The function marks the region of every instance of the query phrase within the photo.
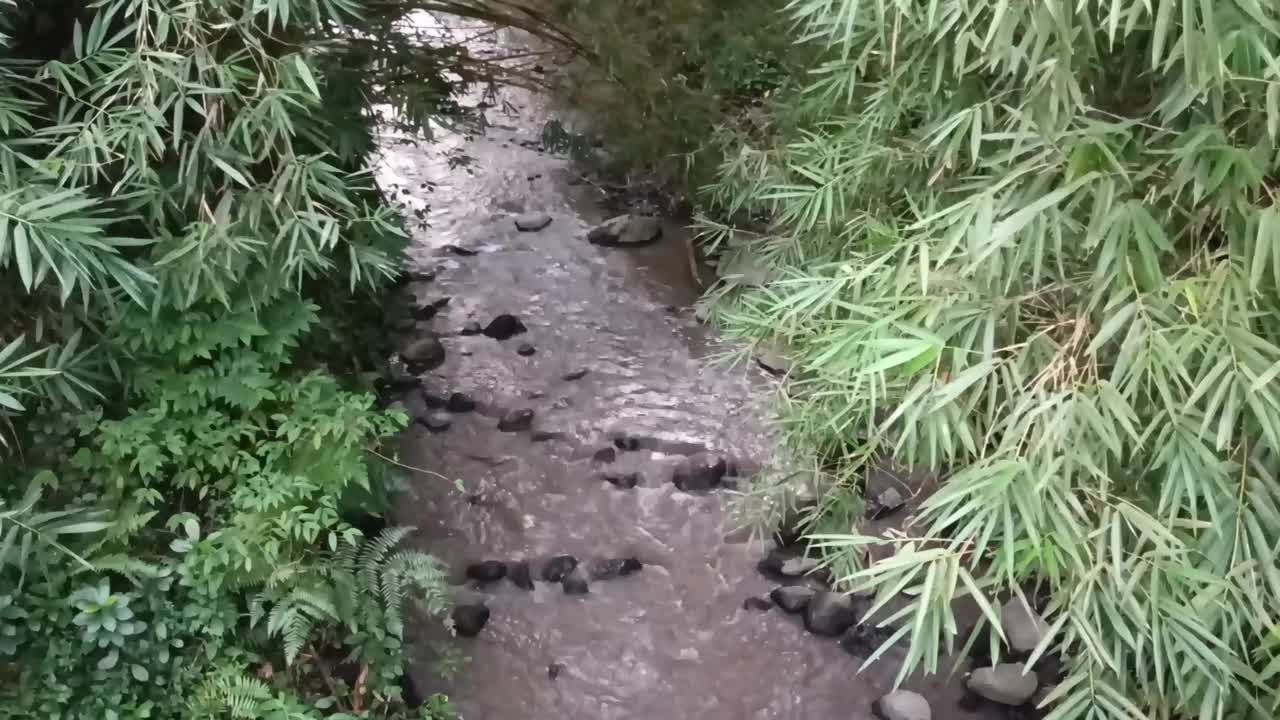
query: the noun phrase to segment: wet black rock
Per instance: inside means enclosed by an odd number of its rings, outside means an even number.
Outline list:
[[[514,220],[515,225],[519,231],[526,232],[535,232],[543,229],[552,223],[552,217],[546,213],[536,212],[531,212],[518,215]]]
[[[507,579],[511,581],[515,586],[523,590],[532,591],[534,587],[530,565],[526,560],[510,562],[507,567]]]
[[[640,473],[636,472],[625,473],[615,472],[607,472],[602,474],[602,479],[612,485],[620,489],[632,489],[638,486],[642,479]]]
[[[495,582],[505,577],[508,571],[507,565],[503,562],[495,560],[489,560],[469,565],[466,569],[466,574],[467,578],[475,581],[484,583]]]
[[[662,226],[659,218],[650,216],[632,215],[621,215],[608,220],[589,231],[587,238],[590,243],[605,247],[636,247],[650,244],[658,240],[662,234]]]
[[[434,369],[443,363],[445,358],[445,349],[442,343],[433,334],[411,342],[400,354],[410,372],[420,372]]]
[[[764,597],[753,596],[745,599],[743,603],[743,608],[750,611],[766,612],[773,608],[773,603],[770,598]]]
[[[421,395],[428,407],[435,409],[447,408],[448,402],[448,398],[440,393],[425,389],[421,391]]]
[[[443,432],[449,429],[452,423],[452,416],[447,411],[433,411],[420,420],[421,424],[432,432]]]
[[[707,491],[717,486],[726,473],[727,463],[724,458],[705,453],[701,453],[685,460],[674,470],[672,480],[678,489],[688,492]]]
[[[585,595],[589,593],[589,581],[586,572],[581,568],[577,568],[561,579],[562,589],[566,595]]]
[[[471,321],[464,324],[459,333],[464,336],[472,336],[481,334],[483,331],[483,327],[477,322]]]
[[[491,338],[502,341],[527,331],[526,327],[519,318],[510,314],[501,314],[494,318],[483,330],[483,334]]]
[[[592,458],[594,462],[603,463],[613,463],[616,459],[616,450],[612,447],[606,447],[598,450],[594,453]]]
[[[434,307],[438,310],[441,310],[450,304],[451,300],[451,296],[444,296],[430,302],[430,306]]]
[[[547,672],[549,679],[556,680],[564,670],[564,665],[560,663],[550,663],[547,668]]]
[[[625,451],[636,451],[640,449],[640,442],[638,438],[626,436],[621,436],[614,438],[614,445],[617,449]]]
[[[589,369],[584,367],[585,368],[579,368],[564,374],[561,378],[566,381],[575,381],[583,378],[589,373]]]
[[[866,503],[868,515],[874,519],[884,518],[896,512],[905,505],[905,500],[897,488],[893,487],[888,487],[873,498],[868,498]]]
[[[526,357],[534,355],[537,352],[535,347],[531,344],[527,343],[522,343],[517,349],[517,354]]]
[[[543,430],[537,430],[532,433],[530,437],[532,442],[538,443],[561,439],[565,437],[564,433],[555,431]]]
[[[591,562],[588,571],[591,580],[608,580],[630,575],[643,569],[643,565],[636,557],[626,558],[598,559]]]
[[[807,630],[813,634],[837,638],[858,621],[858,614],[852,597],[843,593],[831,591],[819,591],[812,598],[805,609],[804,624]]]
[[[479,254],[476,250],[465,248],[452,244],[446,244],[439,249],[444,253],[462,257],[469,257]]]
[[[418,306],[413,309],[413,318],[417,320],[429,320],[435,317],[438,312],[438,308],[432,304],[428,304],[426,305]]]
[[[814,590],[808,586],[795,585],[776,587],[770,594],[770,599],[787,613],[799,613],[805,610],[815,594]]]
[[[455,630],[460,637],[475,637],[483,628],[489,619],[491,610],[482,604],[457,605],[452,612],[452,618]]]
[[[520,432],[525,431],[531,428],[535,413],[532,409],[525,409],[511,410],[503,415],[499,422],[498,429],[503,432]]]
[[[431,282],[435,280],[437,276],[436,270],[410,270],[407,274],[409,279],[418,282]]]
[[[575,557],[568,555],[563,555],[550,558],[542,568],[541,575],[542,579],[548,582],[559,582],[577,567],[578,562]]]
[[[847,629],[841,637],[839,643],[842,649],[853,657],[866,658],[873,654],[878,646],[875,630],[869,622],[862,624],[856,624]]]
[[[470,395],[460,392],[454,392],[448,399],[446,407],[450,412],[463,413],[474,411],[476,408],[476,402]]]

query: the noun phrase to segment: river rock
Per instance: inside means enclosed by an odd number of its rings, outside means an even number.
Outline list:
[[[1016,663],[1006,663],[991,667],[981,668],[973,671],[969,677],[966,684],[969,690],[982,697],[995,702],[1011,706],[1020,706],[1033,696],[1038,686],[1038,679],[1034,672],[1024,672],[1024,665]]]
[[[809,574],[818,569],[821,565],[821,559],[802,556],[788,559],[782,563],[779,569],[779,573],[785,577],[802,577]]]
[[[413,309],[413,318],[420,320],[429,320],[435,317],[438,312],[438,308],[433,304],[428,304],[417,306]]]
[[[589,232],[587,238],[590,243],[606,247],[636,247],[650,244],[658,240],[662,234],[662,225],[659,218],[651,216],[632,215],[628,214],[609,219]]]
[[[886,640],[892,636],[894,628],[890,627],[882,628],[876,627],[874,621],[864,621],[847,629],[841,637],[839,642],[843,650],[854,657],[867,658],[874,654]]]
[[[508,314],[501,314],[494,318],[483,330],[483,334],[491,338],[501,341],[527,331],[526,327],[518,317]]]
[[[608,580],[630,575],[643,569],[643,565],[636,557],[624,558],[598,559],[589,564],[588,573],[592,580]]]
[[[588,374],[589,369],[584,367],[583,368],[579,368],[564,374],[561,378],[566,381],[573,381],[580,380]]]
[[[743,608],[750,611],[762,612],[766,612],[773,608],[773,603],[769,597],[752,596],[745,599],[743,603]]]
[[[428,407],[435,409],[440,409],[447,408],[448,402],[448,398],[440,393],[423,388],[420,392],[421,396]]]
[[[678,489],[687,492],[694,492],[710,490],[719,484],[726,473],[727,463],[724,458],[705,453],[701,453],[685,460],[674,470],[672,480]]]
[[[1001,627],[1012,651],[1020,654],[1031,653],[1050,631],[1050,625],[1045,619],[1029,607],[1021,597],[1015,596],[1001,607]]]
[[[530,212],[516,216],[514,222],[517,229],[522,232],[535,232],[543,229],[552,223],[552,219],[549,214],[540,212]]]
[[[873,713],[882,720],[932,720],[931,708],[927,700],[921,694],[907,690],[896,690],[879,698],[873,705]]]
[[[488,607],[482,604],[457,605],[453,610],[451,615],[456,633],[463,637],[475,637],[483,629],[490,617],[490,611]]]
[[[524,357],[532,356],[537,352],[535,346],[529,343],[521,343],[517,349],[517,354]]]
[[[640,442],[638,438],[627,436],[619,436],[614,438],[614,445],[618,450],[627,451],[636,451],[640,449]]]
[[[452,415],[444,411],[433,411],[420,420],[421,424],[427,428],[430,432],[443,432],[449,429],[452,423]]]
[[[449,396],[446,406],[450,412],[463,413],[474,411],[476,408],[476,402],[470,395],[460,392],[455,392]]]
[[[561,579],[561,584],[563,590],[566,595],[585,595],[589,593],[589,581],[586,572],[581,568],[576,568]]]
[[[858,618],[852,597],[846,594],[832,591],[818,591],[812,598],[805,609],[804,626],[813,634],[830,637],[838,637],[857,622]]]
[[[448,244],[441,246],[440,253],[464,257],[468,257],[477,255],[478,251],[453,244]]]
[[[481,334],[483,330],[482,326],[477,321],[470,321],[465,323],[460,330],[460,334],[466,336],[472,336]]]
[[[792,369],[793,365],[792,361],[775,349],[768,347],[761,347],[756,350],[755,357],[756,361],[762,368],[775,375],[787,375]]]
[[[542,568],[541,575],[542,579],[548,582],[559,582],[576,568],[578,564],[577,559],[570,555],[563,555],[550,558]]]
[[[445,348],[438,338],[432,335],[414,341],[407,346],[400,354],[410,372],[416,373],[433,369],[443,363],[445,358]]]
[[[507,565],[501,561],[493,560],[488,560],[482,562],[471,564],[466,569],[466,576],[470,579],[475,581],[484,583],[495,582],[506,576],[507,572]]]
[[[518,588],[528,591],[532,591],[534,587],[530,565],[526,560],[508,562],[506,574],[508,580]]]
[[[602,479],[615,487],[622,489],[632,489],[638,486],[641,480],[641,475],[637,472],[626,473],[612,472],[602,473]]]
[[[793,614],[803,612],[815,595],[815,591],[810,587],[798,585],[781,586],[774,589],[770,594],[770,599],[784,611]]]
[[[886,517],[896,512],[905,505],[905,500],[899,490],[891,486],[886,488],[877,495],[867,501],[867,508],[870,515],[874,520]]]
[[[593,461],[599,463],[613,463],[616,459],[616,450],[612,447],[607,447],[597,450],[592,457]]]
[[[535,413],[532,409],[519,409],[510,411],[503,415],[499,422],[498,429],[503,432],[520,432],[525,431],[531,428]]]

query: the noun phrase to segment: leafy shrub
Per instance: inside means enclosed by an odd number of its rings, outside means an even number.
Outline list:
[[[913,647],[903,671],[938,668],[938,655],[961,639],[952,600],[970,596],[998,629],[995,601],[1012,593],[1045,594],[1052,635],[1036,652],[1062,654],[1068,674],[1047,702],[1056,718],[1273,717],[1280,708],[1280,627],[1276,619],[1280,552],[1280,324],[1280,226],[1274,201],[1280,127],[1280,13],[1274,4],[1180,0],[1010,3],[1000,0],[876,3],[859,0],[796,0],[788,9],[798,37],[824,50],[807,86],[772,103],[771,137],[734,137],[708,200],[716,218],[752,216],[764,225],[739,227],[709,218],[703,225],[711,241],[765,261],[777,278],[762,289],[727,288],[720,318],[741,336],[780,339],[797,359],[782,418],[798,457],[834,472],[833,495],[855,495],[869,466],[886,458],[945,476],[940,490],[924,501],[908,534],[885,539],[827,532],[816,539],[855,568],[868,544],[892,545],[894,557],[848,573],[844,582],[887,595],[905,591],[909,606],[888,621]]]

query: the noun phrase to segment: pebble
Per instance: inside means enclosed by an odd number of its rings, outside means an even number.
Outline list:
[[[602,479],[615,487],[622,489],[632,489],[636,487],[640,484],[642,477],[638,472],[625,473],[607,472],[602,475]]]
[[[566,381],[575,381],[584,378],[589,372],[588,368],[582,367],[584,368],[579,368],[564,374],[561,378]]]
[[[522,343],[517,349],[517,354],[526,357],[534,355],[536,353],[536,349],[532,344],[526,343]]]
[[[774,606],[773,602],[767,597],[752,596],[745,599],[743,603],[743,608],[750,611],[768,612]]]
[[[552,223],[552,218],[548,213],[534,212],[520,214],[514,220],[515,225],[518,230],[524,232],[535,232],[543,229]]]
[[[589,577],[593,580],[607,580],[630,575],[643,569],[643,564],[636,558],[622,558],[600,559],[593,561],[588,568]]]
[[[483,328],[478,322],[470,321],[463,325],[460,331],[460,335],[469,336],[478,335],[483,332]]]

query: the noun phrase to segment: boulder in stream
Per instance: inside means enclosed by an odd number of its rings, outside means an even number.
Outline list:
[[[1024,665],[1017,663],[1006,663],[990,667],[980,668],[972,672],[966,683],[967,688],[974,693],[993,702],[1011,706],[1021,705],[1031,698],[1036,691],[1039,683],[1036,674],[1031,671],[1024,672]]]
[[[551,582],[559,582],[573,571],[577,567],[578,563],[577,559],[573,556],[569,555],[561,555],[550,558],[543,567],[541,571],[541,576],[544,581]]]
[[[541,212],[528,212],[519,215],[514,218],[514,222],[517,229],[522,232],[534,232],[539,231],[551,224],[552,219],[549,214]]]
[[[793,614],[803,612],[815,595],[814,589],[802,585],[779,586],[770,592],[770,599],[784,611]]]
[[[526,560],[510,562],[507,566],[506,576],[515,586],[523,590],[532,591],[534,587],[530,565]]]
[[[882,720],[932,720],[931,708],[927,700],[921,694],[908,690],[896,690],[879,698],[873,705],[873,713]]]
[[[641,481],[641,475],[637,472],[624,473],[620,472],[606,472],[601,475],[602,479],[617,488],[622,489],[632,489],[638,486]]]
[[[805,609],[804,624],[806,629],[813,634],[829,637],[838,637],[857,622],[858,617],[853,598],[847,594],[833,591],[818,591],[812,598]]]
[[[490,611],[488,607],[482,604],[457,605],[453,610],[451,615],[455,631],[460,637],[475,637],[483,629],[490,617]]]
[[[1002,606],[1000,615],[1002,629],[1012,651],[1017,654],[1030,654],[1050,631],[1050,624],[1029,606],[1023,598],[1015,596]]]
[[[501,341],[506,340],[516,335],[526,332],[527,328],[519,318],[510,314],[499,314],[482,331],[485,336]]]
[[[662,224],[658,217],[628,214],[614,217],[592,229],[588,234],[587,238],[590,243],[605,247],[637,247],[650,244],[658,240],[662,234]]]
[[[438,338],[433,334],[412,342],[401,351],[400,355],[411,373],[418,373],[434,369],[443,363],[445,358],[445,348]]]
[[[673,472],[672,480],[678,489],[687,492],[697,492],[709,490],[717,486],[725,475],[727,470],[727,463],[724,458],[707,453],[701,453],[683,461]]]
[[[476,402],[470,395],[460,392],[455,392],[450,395],[447,402],[446,407],[450,412],[463,413],[474,411],[476,408]]]
[[[598,559],[590,563],[588,572],[592,580],[609,580],[630,575],[643,569],[643,564],[636,557],[622,558]]]
[[[506,576],[508,570],[506,564],[500,561],[494,560],[488,560],[469,565],[466,569],[466,576],[473,581],[484,583],[496,582]]]
[[[575,569],[561,579],[561,585],[563,590],[566,595],[585,595],[589,593],[589,580],[587,574],[584,569],[579,567]]]
[[[594,452],[591,459],[595,462],[604,464],[613,463],[616,459],[616,450],[612,447],[604,447]]]
[[[534,410],[525,408],[509,411],[503,415],[499,421],[498,429],[503,432],[522,432],[530,429],[535,415]]]

